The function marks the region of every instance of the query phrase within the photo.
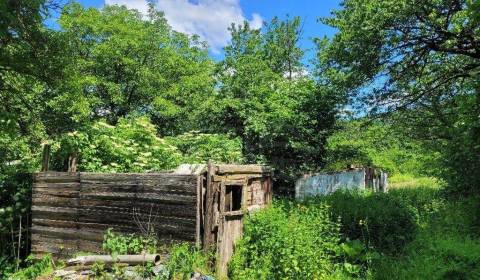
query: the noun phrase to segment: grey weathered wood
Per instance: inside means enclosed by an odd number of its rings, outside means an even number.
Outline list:
[[[56,256],[63,257],[76,251],[96,251],[100,249],[106,229],[111,228],[115,231],[127,233],[139,232],[139,226],[134,218],[134,212],[140,217],[150,217],[152,226],[160,239],[169,242],[173,240],[195,242],[198,238],[198,197],[200,177],[196,175],[182,175],[167,173],[152,173],[147,174],[131,173],[114,174],[71,172],[54,172],[50,171],[35,174],[35,183],[33,187],[32,202],[32,253],[37,254],[48,252]]]
[[[220,174],[243,174],[262,173],[269,173],[273,170],[270,167],[262,165],[218,165],[217,168],[217,173]]]
[[[161,259],[159,254],[142,254],[140,255],[118,255],[114,256],[108,255],[93,255],[81,256],[68,260],[66,263],[70,265],[75,264],[83,264],[81,265],[93,264],[97,262],[101,262],[106,264],[117,263],[123,263],[133,265],[139,265],[147,263],[150,263],[154,265],[158,265]]]
[[[50,154],[51,145],[49,144],[44,144],[43,149],[42,156],[42,160],[41,171],[47,171],[49,170]]]
[[[212,230],[213,226],[214,200],[214,193],[212,181],[212,176],[214,176],[214,172],[213,165],[209,159],[207,166],[206,190],[206,202],[205,211],[204,216],[205,214],[204,231],[204,248],[206,251],[210,250],[214,243]]]

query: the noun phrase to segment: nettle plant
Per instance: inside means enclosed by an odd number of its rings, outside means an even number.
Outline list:
[[[115,233],[112,229],[108,229],[105,234],[103,243],[102,248],[108,253],[112,255],[134,254],[138,254],[143,252],[150,253],[155,253],[157,250],[157,241],[155,237],[149,236],[143,236],[135,234],[125,234]]]

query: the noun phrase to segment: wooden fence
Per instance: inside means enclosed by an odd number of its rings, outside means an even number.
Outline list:
[[[165,242],[180,241],[200,242],[200,208],[200,195],[204,177],[196,175],[182,175],[170,173],[114,174],[73,172],[43,172],[36,174],[33,188],[32,201],[32,253],[40,255],[46,253],[50,253],[57,257],[66,257],[78,252],[100,252],[105,231],[109,228],[125,233],[132,232],[140,232],[148,227],[152,227],[159,238]]]

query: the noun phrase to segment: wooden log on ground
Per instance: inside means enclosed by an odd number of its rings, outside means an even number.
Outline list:
[[[110,255],[94,255],[82,256],[67,260],[67,264],[71,265],[72,264],[78,265],[79,264],[84,265],[93,264],[99,262],[107,264],[112,263],[125,263],[131,265],[137,265],[141,264],[150,263],[155,265],[159,264],[161,259],[159,254],[144,254],[140,255],[118,255],[114,257]]]

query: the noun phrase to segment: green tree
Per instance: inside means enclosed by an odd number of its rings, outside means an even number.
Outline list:
[[[320,51],[318,56],[327,78],[335,83],[337,87],[347,91],[351,97],[364,102],[356,104],[366,105],[372,114],[383,114],[397,111],[395,118],[408,129],[410,134],[426,141],[437,151],[444,153],[442,176],[464,193],[469,193],[479,184],[480,156],[480,85],[478,77],[480,70],[480,5],[478,1],[469,0],[399,1],[347,0],[342,4],[343,9],[334,12],[332,17],[323,19],[323,22],[337,29],[338,33],[330,40],[319,40]]]
[[[225,48],[225,59],[219,64],[218,71],[219,88],[218,99],[214,105],[213,115],[219,116],[216,120],[220,125],[217,129],[230,132],[242,139],[244,151],[247,161],[254,162],[264,162],[274,165],[280,172],[281,180],[291,180],[302,170],[320,168],[323,164],[324,143],[334,122],[337,110],[335,94],[316,82],[306,71],[305,66],[302,62],[303,52],[298,46],[301,30],[300,19],[282,21],[275,17],[263,30],[252,30],[247,22],[239,26],[233,25],[230,30],[232,35],[231,43]]]
[[[79,95],[88,97],[87,103],[94,118],[104,117],[113,125],[121,118],[133,113],[151,116],[161,134],[175,134],[189,129],[196,124],[195,119],[203,101],[209,98],[213,90],[213,62],[209,59],[206,47],[196,36],[189,36],[171,30],[162,13],[156,11],[152,5],[147,18],[134,10],[130,10],[123,6],[107,6],[100,10],[92,8],[86,9],[78,4],[70,4],[64,8],[59,22],[69,39],[70,48],[75,58],[76,90]]]

